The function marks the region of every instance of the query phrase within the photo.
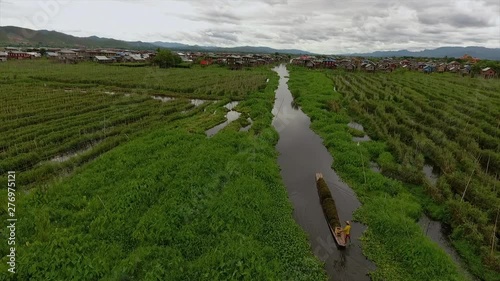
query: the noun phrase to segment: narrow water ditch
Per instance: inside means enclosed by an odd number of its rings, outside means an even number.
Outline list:
[[[329,187],[336,204],[341,221],[352,220],[352,214],[360,205],[354,192],[339,177],[331,167],[333,159],[323,143],[322,139],[310,129],[310,118],[299,109],[293,106],[293,98],[287,86],[288,72],[284,64],[274,69],[280,76],[279,86],[276,92],[276,98],[273,110],[274,117],[273,125],[278,132],[280,137],[276,148],[279,153],[278,162],[283,180],[294,208],[293,215],[295,219],[308,235],[312,250],[319,259],[325,262],[325,268],[330,280],[357,280],[361,281],[370,279],[367,273],[376,269],[375,265],[362,254],[359,238],[367,227],[353,221],[351,230],[352,244],[345,249],[341,250],[337,248],[326,221],[320,204],[316,188],[315,173],[321,172]]]
[[[250,124],[244,127],[240,128],[240,132],[248,132],[252,126],[253,124],[253,120],[251,118],[247,118],[247,120],[249,123]]]
[[[466,270],[464,264],[459,255],[456,251],[452,246],[448,238],[450,230],[443,226],[442,222],[434,221],[425,215],[420,218],[419,223],[420,226],[425,235],[429,238],[445,251],[456,264],[460,271],[470,280],[479,280]]]
[[[191,99],[190,102],[192,104],[196,107],[197,107],[205,103],[206,101],[207,100],[197,99]]]
[[[352,121],[348,123],[347,126],[351,128],[359,131],[364,132],[364,127],[360,124]],[[355,142],[362,142],[371,141],[371,138],[365,133],[366,134],[362,137],[352,137],[352,140]]]
[[[85,148],[75,151],[64,153],[56,156],[51,159],[50,161],[54,162],[58,162],[61,163],[66,161],[72,158],[82,154],[89,151],[102,142],[100,141],[95,141],[93,142],[85,147]]]
[[[423,169],[425,176],[429,181],[431,184],[436,185],[437,182],[439,178],[439,172],[435,169],[433,165],[429,164],[424,164]]]
[[[163,102],[167,102],[170,101],[175,99],[171,97],[161,96],[152,96],[153,99],[158,100]]]
[[[239,102],[235,101],[227,104],[223,106],[229,110],[225,116],[227,120],[209,129],[205,132],[207,136],[207,137],[211,137],[216,134],[232,122],[236,120],[240,117],[241,113],[233,110],[239,103]]]

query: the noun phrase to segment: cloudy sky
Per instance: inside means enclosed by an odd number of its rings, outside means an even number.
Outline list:
[[[291,0],[193,0],[165,1],[115,0],[106,1],[98,0],[85,1],[77,0],[0,0],[0,26],[14,25],[34,29],[54,30],[77,36],[89,36],[93,35],[133,41],[162,41],[204,45],[229,46],[265,46],[277,48],[293,48],[322,53],[341,53],[404,49],[417,50],[442,46],[471,46],[500,47],[500,0],[360,0],[311,0],[307,1]]]

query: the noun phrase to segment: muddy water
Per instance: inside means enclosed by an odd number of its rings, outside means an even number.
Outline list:
[[[321,138],[310,129],[310,118],[298,108],[293,109],[293,99],[287,85],[288,78],[284,78],[289,74],[285,66],[282,65],[274,69],[280,76],[280,81],[273,110],[274,117],[273,125],[281,136],[276,148],[280,154],[278,160],[281,170],[281,175],[294,208],[293,216],[297,222],[307,234],[314,254],[323,261],[330,280],[354,280],[358,281],[370,280],[366,273],[374,270],[375,266],[362,255],[359,238],[366,227],[358,223],[353,223],[351,231],[352,244],[343,250],[338,250],[330,232],[321,208],[315,184],[315,173],[321,172],[329,186],[337,206],[339,216],[341,221],[352,220],[352,214],[361,205],[354,193],[339,177],[331,168],[333,159],[324,145]]]

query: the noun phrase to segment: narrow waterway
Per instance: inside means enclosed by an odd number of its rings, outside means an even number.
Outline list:
[[[352,220],[352,214],[360,205],[353,191],[343,182],[331,167],[333,159],[323,143],[322,139],[310,129],[310,118],[298,108],[293,106],[293,98],[288,88],[288,72],[284,64],[274,69],[280,76],[279,86],[276,92],[276,98],[273,110],[274,117],[273,125],[279,134],[280,138],[276,148],[280,155],[278,159],[283,180],[294,208],[293,216],[297,222],[307,234],[314,254],[321,260],[325,262],[325,268],[330,280],[345,281],[357,280],[356,281],[370,280],[367,273],[375,269],[375,265],[365,258],[361,250],[359,238],[367,227],[358,223],[352,223],[351,235],[352,243],[345,249],[338,249],[330,232],[320,205],[315,182],[315,173],[321,172],[330,188],[331,192],[336,204],[341,221]]]
[[[240,117],[241,113],[233,110],[239,103],[238,101],[227,103],[224,107],[230,111],[224,116],[226,117],[226,121],[215,126],[209,129],[205,132],[208,137],[211,137],[216,134],[232,122],[236,120]]]
[[[456,251],[452,246],[448,238],[447,238],[450,232],[450,230],[443,227],[442,223],[438,221],[435,221],[424,215],[419,221],[419,224],[426,236],[439,245],[450,257],[454,261],[461,272],[470,280],[479,280],[465,269],[464,263],[461,259],[459,255]]]

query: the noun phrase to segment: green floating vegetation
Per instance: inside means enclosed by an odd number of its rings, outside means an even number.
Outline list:
[[[497,176],[500,172],[497,162],[500,146],[498,121],[500,117],[500,80],[494,79],[488,80],[458,77],[453,75],[428,75],[412,72],[403,72],[366,74],[361,72],[347,73],[340,70],[311,70],[299,67],[290,66],[291,75],[288,85],[296,101],[311,119],[311,128],[320,135],[334,159],[333,167],[339,175],[356,193],[362,205],[356,212],[354,217],[369,227],[362,237],[364,254],[376,263],[377,269],[371,276],[373,280],[463,280],[467,279],[447,254],[426,236],[417,223],[423,212],[452,226],[451,241],[465,262],[470,272],[482,280],[500,281],[500,247],[498,241],[500,227],[494,228],[500,202]],[[372,141],[358,144],[352,141],[353,131],[346,126],[353,119],[362,124]],[[432,165],[441,172],[435,185],[423,173],[423,165]],[[370,170],[371,161],[379,165],[381,173]]]
[[[324,179],[323,178],[319,178],[316,183],[321,204],[323,211],[330,226],[334,229],[341,226],[340,220],[338,216],[337,210],[334,199],[333,199],[330,191]]]
[[[365,135],[365,133],[363,131],[352,128],[348,128],[349,133],[353,136],[356,137],[364,137]]]
[[[257,68],[244,72],[231,71],[224,68],[162,69],[153,67],[133,68],[113,67],[91,63],[72,65],[55,63],[45,60],[36,61],[10,61],[2,66],[2,73],[0,77],[0,96],[2,103],[0,110],[0,150],[1,154],[0,169],[0,180],[3,180],[7,170],[23,171],[23,176],[18,183],[26,189],[36,186],[53,178],[62,173],[66,173],[110,150],[116,146],[159,127],[178,127],[180,123],[189,123],[186,127],[189,131],[202,131],[224,120],[223,110],[217,110],[221,105],[208,101],[196,107],[190,102],[190,98],[217,100],[227,103],[234,99],[256,100],[252,95],[263,90],[266,85],[265,81],[269,74],[269,69]],[[168,96],[177,98],[166,102],[154,101],[151,96]],[[51,161],[58,158],[66,159],[61,162]]]
[[[0,280],[251,280],[327,280],[323,265],[313,254],[306,235],[292,217],[292,208],[280,175],[275,146],[279,137],[271,125],[274,92],[278,84],[278,76],[268,68],[258,68],[239,73],[216,69],[170,69],[158,73],[161,86],[168,75],[183,79],[175,87],[193,92],[202,91],[202,84],[211,84],[212,89],[225,90],[224,81],[232,80],[243,85],[241,90],[234,89],[234,85],[227,86],[244,99],[237,108],[254,120],[250,132],[239,132],[238,122],[223,129],[211,139],[203,131],[218,123],[225,113],[221,106],[234,97],[231,93],[223,92],[219,103],[207,102],[196,108],[188,100],[159,102],[139,91],[130,96],[101,94],[102,89],[90,87],[81,92],[79,88],[66,92],[60,87],[50,88],[57,75],[70,88],[73,83],[107,79],[121,85],[130,84],[134,90],[142,86],[140,74],[153,69],[102,66],[81,64],[69,66],[39,62],[27,63],[7,62],[4,66],[10,76],[17,75],[17,81],[0,82],[0,94],[7,105],[0,108],[1,126],[9,127],[0,137],[1,154],[0,167],[7,170],[14,164],[25,170],[18,173],[18,182],[34,182],[31,186],[20,185],[15,202],[19,212],[16,228],[17,272],[14,276],[7,271],[7,247],[1,247]],[[103,140],[91,150],[62,163],[42,164],[46,160],[63,151],[81,148],[86,141],[97,139]],[[255,91],[253,84],[262,76],[270,79],[265,88]],[[27,77],[30,68],[44,78],[44,82]],[[8,215],[3,207],[0,218],[4,222]],[[7,229],[2,228],[0,235],[5,238]],[[2,196],[7,197],[5,188],[0,190]],[[32,165],[42,160],[41,166]],[[53,177],[45,178],[46,173]]]

